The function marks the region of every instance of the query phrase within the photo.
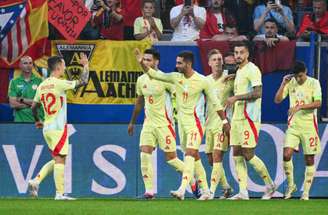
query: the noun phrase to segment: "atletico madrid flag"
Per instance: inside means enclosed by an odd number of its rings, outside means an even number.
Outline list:
[[[46,0],[6,0],[4,1],[0,1],[0,54],[0,68],[9,68],[18,67],[19,59],[24,55],[30,55],[34,60],[50,52],[50,44],[47,39],[48,35],[48,9]]]

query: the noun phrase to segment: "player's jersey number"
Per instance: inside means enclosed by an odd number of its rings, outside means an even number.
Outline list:
[[[41,99],[41,100],[43,104],[44,110],[48,115],[52,115],[56,113],[57,111],[58,110],[54,110],[53,107],[56,103],[56,96],[52,93],[45,93],[47,94],[42,94]],[[62,97],[60,98],[61,100],[61,104],[62,102]]]

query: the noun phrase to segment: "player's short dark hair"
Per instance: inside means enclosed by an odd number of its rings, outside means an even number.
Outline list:
[[[207,57],[208,57],[209,60],[211,56],[215,54],[221,54],[222,55],[220,51],[217,49],[211,49],[208,53]]]
[[[193,66],[194,60],[194,55],[192,51],[183,51],[179,53],[178,56],[179,57],[183,58],[183,61],[188,62],[190,62]]]
[[[145,7],[143,6],[147,3],[150,3],[154,5],[155,5],[155,1],[153,0],[143,0],[141,6],[141,7]]]
[[[296,61],[294,64],[293,68],[292,69],[292,73],[294,74],[298,74],[304,72],[306,72],[307,67],[306,66],[304,62],[302,61]]]
[[[157,50],[153,49],[146,49],[144,52],[144,54],[148,54],[152,55],[154,59],[159,60],[160,60],[160,54]]]
[[[277,27],[278,25],[277,21],[273,18],[269,18],[265,20],[264,23],[265,25],[267,22],[274,23]]]
[[[58,64],[62,63],[63,58],[60,56],[51,56],[53,57],[49,57],[47,61],[48,69],[51,72],[55,70],[58,65]]]
[[[237,47],[245,47],[248,51],[249,53],[250,49],[250,45],[248,41],[237,41],[239,42],[235,42],[233,45],[234,49]]]
[[[223,57],[225,58],[230,56],[234,57],[234,53],[231,51],[229,51],[225,53]]]

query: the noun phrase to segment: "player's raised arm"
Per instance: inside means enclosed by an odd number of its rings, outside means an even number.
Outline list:
[[[276,93],[275,97],[274,102],[278,104],[282,102],[284,98],[288,95],[288,92],[286,88],[287,84],[289,83],[293,76],[294,75],[287,75],[283,77],[283,81],[282,81],[280,86],[277,92]]]
[[[144,106],[144,96],[138,96],[136,99],[136,100],[133,112],[131,118],[131,119],[128,126],[128,133],[131,137],[133,135],[134,127],[134,125],[136,121],[137,117],[140,113],[142,109]]]
[[[169,73],[165,73],[158,71],[157,71],[146,65],[144,56],[140,51],[140,50],[136,48],[135,51],[135,55],[138,62],[139,62],[145,73],[147,73],[150,77],[160,81],[171,83],[173,84],[175,81],[176,74],[175,72]]]
[[[84,65],[83,66],[83,71],[77,84],[75,87],[76,88],[80,88],[78,87],[84,86],[88,84],[89,76],[89,64],[88,59],[86,55],[87,54],[81,53],[80,54],[80,64]]]

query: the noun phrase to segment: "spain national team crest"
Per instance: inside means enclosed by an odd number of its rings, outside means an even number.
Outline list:
[[[82,51],[87,56],[89,61],[90,61],[95,45],[93,44],[81,44],[77,45],[63,44],[56,44],[56,47],[59,54],[64,58],[66,65],[66,74],[68,78],[69,76],[69,80],[79,80],[81,74],[83,70],[83,66],[79,63],[80,59],[80,55],[79,55]],[[74,94],[76,95],[77,91],[78,90],[74,90]]]

